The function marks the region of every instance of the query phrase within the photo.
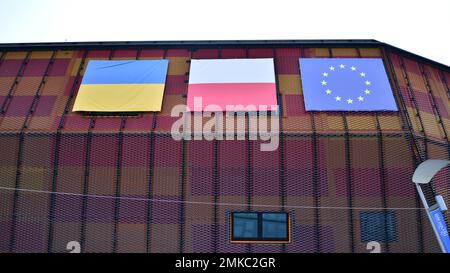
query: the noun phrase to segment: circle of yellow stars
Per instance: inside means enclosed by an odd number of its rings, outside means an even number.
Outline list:
[[[372,91],[370,89],[371,83],[370,81],[366,79],[366,75],[367,74],[362,71],[358,74],[363,80],[364,78],[364,83],[366,87],[364,91],[363,89],[363,94],[357,97],[357,101],[360,102],[364,102],[365,97],[363,96],[367,96],[370,95]],[[341,70],[346,69],[346,65],[342,64],[341,64],[337,67],[333,66],[329,66],[328,71],[323,72],[322,74],[323,80],[322,78],[321,85],[324,87],[326,87],[328,83],[327,79],[331,72],[333,72]],[[353,104],[355,100],[351,97],[346,99],[338,95],[337,94],[334,98],[337,102],[346,101],[348,105],[349,104]],[[332,95],[333,91],[328,88],[324,91],[328,95]],[[351,65],[350,70],[353,72],[358,73],[356,67]]]

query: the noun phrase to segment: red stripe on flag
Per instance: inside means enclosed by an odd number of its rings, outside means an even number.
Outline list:
[[[236,108],[236,111],[244,111],[246,110],[245,106],[251,105],[255,105],[257,110],[264,110],[259,106],[265,106],[266,104],[269,110],[271,105],[277,105],[276,92],[276,83],[209,83],[207,84],[189,84],[187,104],[191,111],[199,111],[199,109],[194,109],[194,97],[202,97],[202,110],[204,110],[207,105],[217,105],[221,107],[221,110],[225,111],[227,105],[235,106],[240,105],[245,107]]]

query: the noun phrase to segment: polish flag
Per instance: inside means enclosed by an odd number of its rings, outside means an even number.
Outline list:
[[[275,73],[274,72],[274,63],[272,58],[264,58],[260,59],[222,59],[192,60],[190,68],[187,104],[190,111],[204,111],[206,106],[210,106],[209,110],[215,111],[221,109],[226,112],[227,106],[233,106],[236,111],[244,111],[248,110],[247,106],[254,105],[256,110],[270,110],[272,105],[277,105]],[[196,98],[198,102],[200,97],[202,103],[201,107],[194,107],[194,99]],[[211,105],[219,106],[219,109],[211,108]]]

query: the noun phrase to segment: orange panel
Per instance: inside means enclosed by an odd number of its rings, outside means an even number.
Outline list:
[[[376,122],[375,115],[372,113],[361,114],[359,113],[348,113],[347,116],[348,127],[349,131],[376,131]]]
[[[56,53],[55,58],[60,59],[73,58],[71,57],[75,56],[75,51],[63,50],[58,50]]]
[[[161,112],[157,114],[160,116],[170,116],[171,114],[171,112],[174,106],[179,105],[186,105],[186,98],[183,97],[178,95],[165,95],[163,99]]]
[[[50,59],[52,55],[53,52],[51,51],[33,51],[30,56],[31,59]]]
[[[78,58],[73,61],[73,65],[71,71],[70,76],[76,76],[81,62],[83,60],[80,58]],[[83,67],[83,71],[84,70],[86,66],[86,62]],[[84,72],[82,71],[81,71],[82,73]]]
[[[333,57],[357,57],[358,55],[356,48],[334,48],[332,49]]]
[[[344,131],[344,119],[342,115],[333,113],[334,114],[327,114],[327,119],[328,129],[332,131]]]
[[[424,80],[422,76],[411,72],[408,72],[409,80],[410,80],[410,84],[413,90],[419,91],[424,93],[428,93]]]
[[[328,57],[330,56],[328,48],[314,48],[309,50],[312,55],[311,57]]]
[[[420,132],[421,129],[419,120],[416,114],[417,113],[414,109],[410,107],[406,107],[407,109],[408,114],[410,118],[413,128],[415,132]]]
[[[398,115],[386,115],[380,114],[379,117],[380,126],[382,131],[400,131],[402,130],[402,126],[400,116]]]
[[[25,119],[25,117],[2,117],[4,118],[0,119],[0,130],[5,131],[20,131],[20,129],[21,129]]]
[[[360,53],[362,57],[382,57],[381,50],[378,48],[360,48]]]
[[[63,96],[65,93],[66,87],[68,83],[69,79],[69,77],[48,77],[43,87],[41,95],[54,95]]]
[[[0,77],[0,96],[4,96],[4,95],[8,94],[9,91],[15,79],[15,77]]]
[[[27,95],[28,96],[34,96],[38,88],[40,83],[41,83],[42,77],[23,77],[25,78],[21,78],[17,87],[13,94],[19,96]]]
[[[280,93],[285,94],[293,94],[298,95],[302,94],[302,91],[300,81],[300,76],[298,75],[290,75],[284,74],[286,75],[278,75],[279,83],[279,87]]]
[[[186,61],[190,59],[186,57],[170,57],[169,60],[168,75],[185,75],[189,70],[189,65]]]
[[[426,135],[431,136],[438,139],[442,139],[443,138],[443,134],[441,128],[438,123],[437,120],[436,116],[433,115],[422,111],[420,111],[420,113],[424,127]]]
[[[5,55],[5,59],[24,59],[26,57],[27,53],[28,52],[24,52],[10,51],[12,52],[7,52],[6,57]]]

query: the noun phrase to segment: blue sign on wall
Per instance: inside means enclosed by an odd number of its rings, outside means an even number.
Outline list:
[[[450,240],[449,235],[443,215],[440,209],[437,209],[430,212],[431,218],[437,230],[437,232],[447,253],[450,253]]]

